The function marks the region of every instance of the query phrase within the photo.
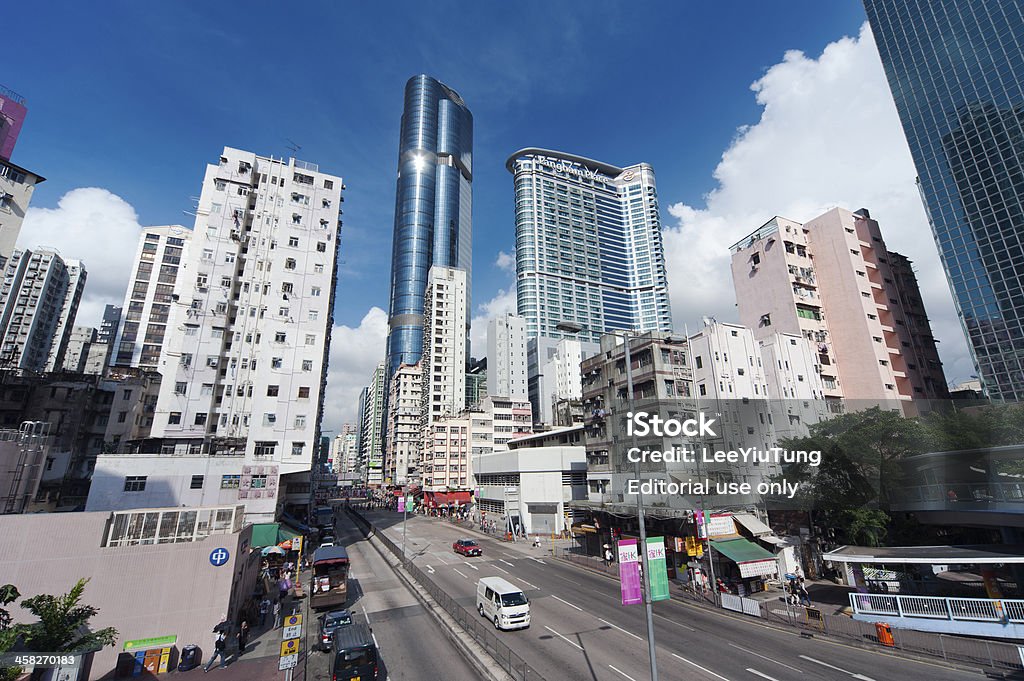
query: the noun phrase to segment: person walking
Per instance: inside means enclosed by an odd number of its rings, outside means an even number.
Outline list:
[[[238,655],[240,656],[245,652],[248,642],[250,630],[247,620],[243,620],[237,633]]]
[[[270,601],[265,596],[261,601],[259,607],[259,625],[262,629],[265,625],[267,615],[270,610]]]
[[[809,597],[809,593],[806,587],[804,580],[800,578],[798,588],[798,592],[801,605],[809,607],[811,606],[811,601]]]
[[[282,604],[280,599],[274,603],[273,609],[274,621],[274,628],[276,629],[280,627],[282,622]]]
[[[214,650],[210,659],[204,668],[204,673],[209,671],[211,667],[218,658],[220,658],[220,667],[222,668],[226,666],[226,637],[223,631],[219,631],[214,642]]]
[[[610,566],[612,562],[613,555],[609,545],[605,543],[603,554],[605,568],[606,567]]]

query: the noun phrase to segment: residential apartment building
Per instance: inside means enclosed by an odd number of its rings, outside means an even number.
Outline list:
[[[310,498],[310,472],[319,442],[332,319],[339,235],[338,213],[343,185],[340,177],[320,172],[316,164],[270,157],[226,147],[218,163],[207,166],[188,255],[174,288],[173,332],[165,337],[158,368],[163,376],[150,439],[133,456],[101,456],[87,506],[91,511],[145,506],[216,505],[232,501],[243,504],[253,519],[272,520],[281,507],[305,508]],[[151,240],[167,249],[166,239],[148,240],[143,237],[142,253]]]
[[[391,378],[388,400],[387,434],[385,459],[387,472],[386,477],[391,484],[404,486],[419,481],[420,445],[421,441],[422,369],[421,363],[401,365]]]
[[[62,367],[87,276],[84,266],[77,260],[65,260],[55,251],[48,249],[16,250],[6,263],[0,293],[0,366],[37,371],[51,371]]]
[[[528,396],[528,377],[526,319],[512,314],[505,314],[489,320],[487,332],[487,365],[489,390],[495,395],[510,396],[521,399]]]
[[[454,416],[441,416],[434,420],[422,454],[422,488],[429,492],[438,492],[469,489],[472,482],[472,464],[474,457],[507,450],[512,440],[532,433],[530,404],[524,399],[515,399],[487,395],[481,403]]]
[[[424,340],[421,357],[422,371],[421,405],[420,409],[422,446],[420,451],[425,453],[429,450],[434,420],[444,416],[455,416],[465,409],[466,308],[467,286],[466,273],[461,270],[436,266],[431,268],[424,304]],[[425,466],[420,469],[426,473]]]
[[[180,307],[174,305],[178,280],[189,263],[189,250],[194,231],[178,225],[145,228],[140,235],[128,288],[122,308],[118,310],[111,365],[156,370],[160,364],[161,351],[170,340],[168,330],[185,323],[185,319],[173,320],[171,311]],[[218,281],[210,281],[211,267],[207,262],[200,271],[195,269],[195,293],[203,296],[232,286],[234,272],[225,270]],[[116,317],[109,305],[104,314],[104,324],[108,330]],[[183,285],[182,291],[192,295],[192,287]]]
[[[578,339],[595,343],[603,332],[617,330],[644,331],[648,330],[671,331],[672,323],[662,242],[659,206],[653,169],[646,162],[622,168],[572,154],[536,148],[524,148],[511,155],[505,165],[514,178],[516,217],[517,310],[526,321],[527,337],[561,338],[566,335],[556,327],[564,321],[585,326]]]
[[[460,315],[465,325],[463,333],[468,336],[470,275],[472,266],[473,117],[465,102],[452,88],[426,75],[417,75],[406,82],[399,145],[386,366],[389,378],[402,363],[413,364],[419,361],[426,337],[424,330],[427,320],[424,304],[431,267],[459,268],[465,273],[467,295]],[[469,361],[468,347],[465,343],[463,365]]]
[[[16,165],[11,161],[12,153],[27,114],[25,99],[6,87],[0,86],[0,268],[4,267],[8,258],[13,254],[23,220],[28,208],[35,186],[43,182],[45,178],[38,174]]]
[[[600,347],[598,343],[567,338],[560,339],[538,337],[529,339],[527,344],[528,392],[535,424],[566,426],[574,424],[573,414],[582,400],[582,378],[580,366],[583,359],[597,353]]]
[[[72,330],[68,343],[62,368],[65,371],[98,375],[102,374],[105,369],[109,346],[98,341],[98,332],[95,328],[75,325]]]
[[[878,404],[913,415],[929,409],[926,400],[945,396],[936,386],[945,384],[940,367],[928,367],[929,382],[925,383],[919,366],[905,351],[913,348],[921,329],[910,330],[891,269],[889,256],[878,225],[864,208],[854,213],[838,207],[802,225],[778,216],[732,246],[732,269],[741,324],[752,329],[756,338],[764,339],[781,332],[801,335],[815,345],[826,399],[843,399],[856,408]]]
[[[376,366],[363,396],[363,423],[362,427],[363,437],[361,442],[360,455],[366,475],[366,484],[373,487],[378,487],[384,483],[384,455],[383,451],[384,421],[388,384],[386,378],[386,362],[381,362]]]
[[[1024,398],[1024,242],[1020,238],[1024,203],[1024,175],[1020,172],[1024,152],[1024,130],[1021,113],[1024,102],[1024,11],[1018,0],[988,0],[965,3],[954,0],[932,0],[926,3],[901,0],[865,0],[864,6],[916,168],[918,184],[943,266],[985,390],[995,400],[1018,401]]]
[[[488,393],[488,381],[487,358],[479,360],[472,359],[466,373],[466,395],[465,404],[471,406],[478,404]]]

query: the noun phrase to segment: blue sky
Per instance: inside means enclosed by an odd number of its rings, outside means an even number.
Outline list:
[[[460,92],[475,117],[474,238],[474,304],[507,307],[511,273],[494,265],[500,251],[512,252],[514,237],[511,179],[503,165],[509,153],[526,146],[551,147],[621,165],[644,161],[655,167],[665,226],[677,226],[680,238],[700,225],[692,210],[709,219],[715,193],[727,196],[731,149],[742,162],[775,111],[785,111],[787,99],[800,100],[803,78],[816,87],[833,87],[830,74],[857,59],[870,62],[873,43],[854,53],[865,16],[859,1],[596,3],[592,2],[268,3],[107,2],[100,11],[91,3],[19,3],[5,9],[7,60],[0,81],[28,99],[29,115],[12,160],[48,177],[33,199],[34,209],[56,209],[48,217],[59,247],[69,257],[98,235],[82,233],[84,223],[104,231],[105,211],[111,211],[109,222],[148,224],[191,224],[191,197],[197,196],[204,168],[226,144],[263,154],[290,155],[289,139],[303,148],[294,155],[344,177],[347,185],[336,323],[353,333],[344,342],[380,333],[380,315],[367,319],[374,306],[386,309],[399,125],[404,82],[415,73],[429,73]],[[801,199],[797,192],[774,205],[756,206],[733,225],[724,209],[708,227],[729,243]],[[100,201],[87,219],[57,204],[66,193],[81,187],[99,187],[123,199]],[[700,318],[699,300],[675,301],[676,317]],[[20,243],[46,232],[44,213],[37,211]],[[837,48],[836,66],[827,66],[822,50],[846,36],[854,42]],[[104,285],[98,277],[94,294],[119,303],[115,280]],[[828,191],[805,199],[808,212],[833,200]],[[857,201],[865,192],[836,189],[834,200]],[[339,380],[350,384],[371,358],[365,357]],[[728,305],[710,296],[707,311],[726,314]],[[687,262],[668,264],[678,286]],[[112,227],[104,240],[123,239],[131,230]],[[856,91],[858,70],[850,67],[848,89]],[[343,364],[351,359],[343,347],[332,353]],[[776,134],[777,151],[791,147]]]

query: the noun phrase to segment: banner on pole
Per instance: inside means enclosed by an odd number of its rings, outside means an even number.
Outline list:
[[[664,537],[647,538],[648,580],[648,586],[652,601],[666,600],[670,598]]]
[[[397,512],[404,513],[405,509],[406,499],[404,495],[398,497],[398,502]]]
[[[639,569],[639,557],[637,539],[626,539],[617,541],[617,549],[620,578],[622,605],[629,605],[642,603],[642,596]]]

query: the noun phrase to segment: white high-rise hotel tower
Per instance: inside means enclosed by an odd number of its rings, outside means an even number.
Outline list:
[[[560,338],[563,334],[555,328],[561,322],[574,322],[585,327],[577,339],[596,342],[605,330],[672,331],[672,325],[654,172],[650,165],[643,163],[623,168],[566,153],[528,147],[513,154],[505,165],[514,176],[516,212],[517,314],[526,318],[528,338]]]
[[[251,518],[272,518],[279,507],[309,503],[308,476],[319,435],[330,340],[340,224],[338,218],[343,186],[341,177],[321,173],[315,164],[263,157],[226,147],[218,164],[207,166],[190,251],[177,278],[172,316],[160,361],[162,380],[150,441],[133,457],[100,457],[88,509],[244,503]]]

